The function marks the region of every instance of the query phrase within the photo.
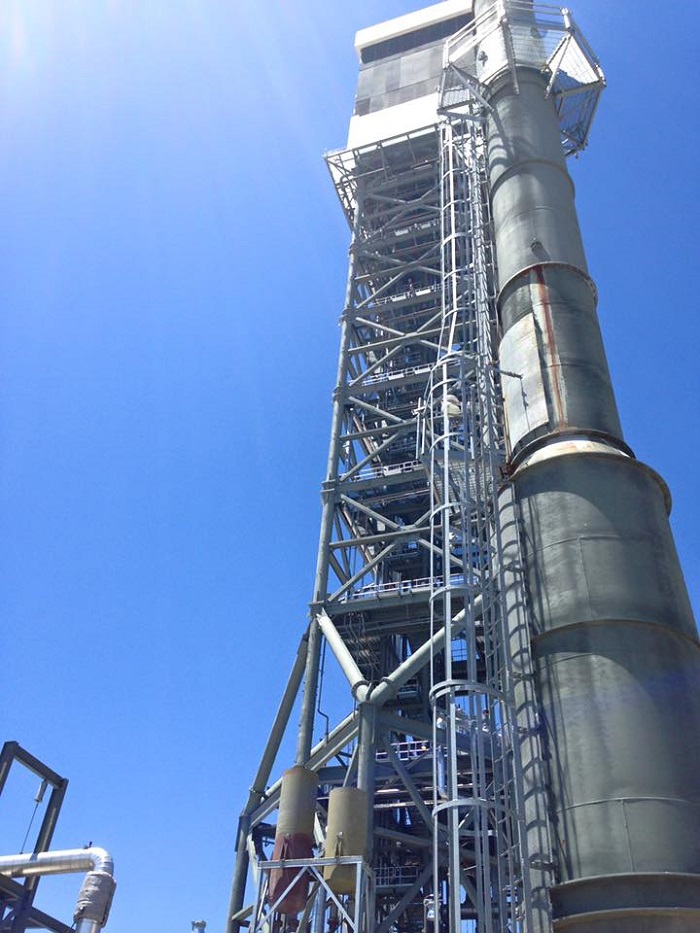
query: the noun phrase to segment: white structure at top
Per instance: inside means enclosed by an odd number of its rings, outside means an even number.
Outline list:
[[[401,16],[361,30],[356,34],[355,47],[361,64],[360,85],[356,107],[350,122],[347,148],[352,149],[435,124],[438,110],[440,77],[442,66],[441,53],[433,51],[432,59],[421,41],[423,35],[429,43],[441,25],[455,20],[460,17],[470,17],[473,11],[473,0],[444,0],[421,10]],[[374,91],[384,90],[385,101],[378,100],[368,112],[362,112],[362,97],[363,73],[371,68],[373,58],[371,50],[378,47],[387,50],[380,56],[384,62],[393,61],[396,67],[386,66],[382,86],[376,83]],[[399,89],[412,94],[409,99],[399,101]],[[390,49],[391,41],[397,42],[396,52],[392,55]],[[414,37],[416,45],[411,46],[410,37]],[[398,45],[402,39],[409,41],[402,46]]]
[[[473,10],[473,0],[445,0],[417,11],[394,18],[358,31],[355,38],[355,48],[361,61],[362,50],[369,46],[437,24],[462,14],[471,14]]]

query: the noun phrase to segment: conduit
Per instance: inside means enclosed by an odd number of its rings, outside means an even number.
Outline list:
[[[113,876],[114,868],[112,856],[104,849],[97,847],[89,848],[0,856],[0,874],[11,877],[24,877],[87,872],[79,894],[74,913],[75,933],[97,933],[106,925],[116,886]]]

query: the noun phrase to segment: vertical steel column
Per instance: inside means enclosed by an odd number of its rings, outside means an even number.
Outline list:
[[[278,752],[280,743],[289,721],[300,688],[308,651],[308,635],[306,632],[301,640],[284,694],[282,698],[257,772],[250,789],[247,803],[239,818],[236,841],[236,858],[230,898],[227,925],[228,933],[239,933],[240,923],[232,919],[243,907],[249,861],[247,842],[251,813],[264,797],[265,790]]]
[[[377,708],[372,702],[359,703],[359,729],[357,763],[357,788],[366,791],[368,802],[367,811],[365,815],[367,822],[367,836],[365,856],[370,861],[372,856],[374,829],[374,810],[371,802],[374,800],[377,744]],[[357,814],[360,819],[363,814]]]
[[[329,574],[328,551],[331,538],[334,514],[339,450],[341,439],[340,427],[343,413],[343,400],[340,394],[340,388],[345,382],[349,336],[349,321],[348,316],[352,303],[355,275],[356,254],[355,250],[362,213],[361,192],[358,191],[354,214],[352,238],[349,254],[350,260],[347,280],[344,311],[341,320],[341,336],[336,389],[333,401],[331,432],[326,481],[323,488],[323,506],[312,610],[301,716],[297,745],[296,764],[303,765],[307,762],[313,743],[313,729],[316,712],[319,667],[322,642],[322,636],[316,616],[316,609],[325,597]]]
[[[509,428],[513,490],[534,628],[532,642],[540,712],[546,734],[558,884],[550,889],[555,921],[565,921],[567,931],[663,931],[700,929],[700,804],[695,770],[687,753],[686,736],[700,734],[700,657],[695,626],[668,523],[669,494],[657,474],[633,459],[623,440],[596,316],[596,291],[588,275],[575,211],[573,186],[564,165],[557,114],[544,77],[527,53],[526,43],[537,44],[539,34],[531,3],[512,0],[501,5],[503,30],[486,37],[476,56],[477,75],[487,91],[490,184],[499,272],[499,308],[503,333],[500,350],[501,369],[517,372],[521,386],[503,386],[511,400]],[[526,386],[531,405],[524,413],[515,396]],[[486,0],[475,0],[476,16],[487,14]]]

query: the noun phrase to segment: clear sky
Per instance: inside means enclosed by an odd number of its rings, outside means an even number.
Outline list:
[[[322,151],[344,146],[356,79],[355,30],[422,6],[410,0],[32,0],[3,0],[0,9],[0,565],[2,598],[3,738],[17,740],[71,781],[54,846],[102,845],[114,853],[119,886],[109,927],[186,933],[195,917],[221,931],[228,901],[236,824],[303,627],[313,579],[349,235],[322,159]],[[694,606],[700,606],[698,377],[698,87],[696,69],[700,5],[688,1],[572,0],[573,9],[609,78],[588,149],[572,166],[590,268],[600,290],[600,315],[627,440],[669,482],[674,498],[673,523]],[[14,783],[0,808],[0,852],[18,851],[33,807],[34,780]],[[69,921],[80,879],[43,881],[39,905]]]

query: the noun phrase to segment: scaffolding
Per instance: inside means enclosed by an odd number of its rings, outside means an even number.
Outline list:
[[[552,929],[547,895],[552,869],[546,817],[546,781],[533,679],[516,505],[508,498],[502,376],[519,386],[519,374],[499,371],[495,260],[491,226],[484,123],[489,107],[483,86],[474,78],[479,36],[502,42],[514,84],[522,58],[548,75],[566,153],[583,148],[604,79],[569,15],[538,4],[538,36],[518,22],[519,0],[499,2],[446,42],[438,122],[377,142],[328,154],[327,165],[352,234],[327,473],[322,487],[323,511],[311,621],[302,643],[239,828],[229,932],[245,927],[262,932],[343,930],[349,933],[528,933]],[[317,773],[319,785],[315,830],[316,853],[311,859],[279,862],[269,856],[276,828],[266,821],[279,804],[282,781],[266,786],[281,737],[304,679],[296,764]],[[334,789],[356,785],[370,797],[366,851],[333,859],[324,849],[329,796]],[[332,652],[348,683],[354,708],[314,743],[326,647]],[[270,896],[270,871],[289,870],[287,891],[302,883],[309,894],[300,916],[288,916],[279,909],[285,894]],[[358,883],[339,894],[322,870],[344,859],[354,860]],[[255,903],[242,907],[249,862],[259,886]]]
[[[499,550],[495,498],[504,463],[503,434],[493,343],[495,332],[494,279],[480,122],[472,115],[359,149],[330,154],[328,164],[353,231],[328,476],[324,485],[324,517],[313,620],[347,675],[356,703],[355,711],[306,755],[303,763],[318,771],[320,786],[319,846],[324,838],[323,814],[331,788],[356,783],[372,788],[371,853],[362,870],[363,885],[371,878],[372,894],[334,895],[322,881],[323,857],[295,863],[300,873],[310,873],[308,908],[289,929],[321,930],[329,920],[346,930],[358,930],[357,903],[374,905],[367,931],[422,933],[431,922],[437,932],[447,910],[458,918],[452,929],[473,928],[477,917],[488,917],[484,930],[521,929],[524,899],[513,748],[515,741],[503,626],[498,597]],[[265,896],[267,874],[277,865],[265,853],[273,835],[265,820],[279,802],[279,785],[274,785],[251,814],[246,837],[260,882],[256,909],[238,917],[257,930],[286,929]]]

